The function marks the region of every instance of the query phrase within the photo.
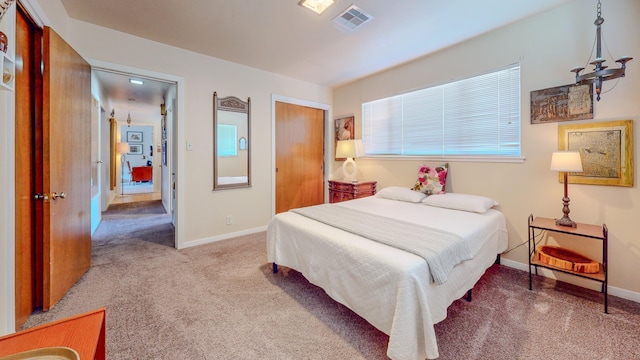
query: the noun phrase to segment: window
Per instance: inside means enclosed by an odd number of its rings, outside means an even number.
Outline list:
[[[237,139],[237,126],[235,125],[218,124],[218,137],[217,141],[218,149],[218,156],[223,156],[228,157],[233,156],[237,156],[237,145],[236,147]]]
[[[362,104],[363,142],[366,155],[423,156],[479,158],[488,157],[517,157],[521,156],[520,135],[520,66],[516,64],[501,70],[478,76],[427,88]]]

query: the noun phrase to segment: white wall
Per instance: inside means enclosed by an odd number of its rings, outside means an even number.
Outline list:
[[[327,88],[187,51],[68,18],[59,0],[26,0],[30,7],[40,11],[39,17],[46,25],[50,26],[90,62],[111,63],[121,67],[143,69],[172,76],[182,87],[177,90],[176,128],[177,194],[177,242],[182,248],[264,229],[271,216],[272,171],[271,96],[275,94],[327,104],[331,102],[331,91]],[[215,90],[221,96],[252,97],[252,172],[252,188],[219,191],[213,192],[213,158],[212,95]],[[0,117],[3,128],[0,135],[0,142],[5,151],[0,152],[0,166],[8,176],[0,176],[0,186],[9,197],[0,209],[0,227],[3,244],[0,248],[0,335],[14,330],[13,260],[14,227],[12,195],[13,191],[13,125],[12,94],[0,94]],[[225,225],[225,215],[233,215],[234,225]],[[193,145],[193,151],[186,152],[185,144],[188,139]]]
[[[183,97],[184,109],[178,109],[176,145],[178,156],[178,216],[184,221],[181,227],[184,232],[179,242],[185,247],[242,232],[264,228],[271,216],[271,154],[271,93],[325,103],[331,103],[331,91],[327,88],[187,51],[79,21],[66,19],[58,13],[57,1],[38,1],[45,11],[52,10],[57,14],[51,19],[59,19],[61,28],[68,29],[69,36],[61,35],[85,58],[129,66],[173,75],[184,79]],[[214,90],[222,97],[232,95],[241,98],[251,97],[252,103],[252,172],[252,188],[212,192],[213,178],[213,130],[212,97]],[[225,215],[233,215],[234,225],[225,225]],[[194,151],[186,151],[185,141],[191,142]],[[58,23],[54,22],[52,27],[57,30]]]
[[[569,84],[575,79],[569,70],[586,62],[594,40],[596,10],[595,1],[575,1],[565,6],[487,34],[432,55],[334,90],[334,113],[339,114],[355,113],[357,138],[361,138],[361,102],[368,101],[484,72],[520,61],[522,88],[522,149],[525,163],[491,163],[451,162],[447,191],[487,195],[498,200],[508,221],[510,248],[527,241],[527,216],[562,217],[562,185],[558,180],[558,174],[549,170],[551,153],[558,148],[558,123],[530,125],[530,91]],[[615,294],[640,301],[640,238],[637,234],[637,223],[640,213],[640,194],[636,180],[633,188],[623,187],[570,184],[571,218],[580,222],[599,224],[606,223],[609,230],[609,280]],[[639,159],[637,121],[640,117],[640,41],[636,38],[640,31],[640,0],[620,0],[603,3],[602,15],[605,20],[603,32],[608,47],[615,58],[628,54],[637,58],[628,64],[627,76],[619,81],[615,89],[603,95],[601,101],[595,105],[595,121],[632,119],[636,122],[634,159]],[[378,181],[378,189],[391,185],[412,186],[416,178],[417,166],[424,161],[357,159],[361,177]],[[511,264],[526,269],[527,249],[526,244],[505,256]],[[598,258],[600,253],[595,249],[580,248],[585,254]],[[333,171],[338,171],[343,162],[334,162]],[[604,83],[605,90],[612,88],[614,81]],[[562,277],[566,281],[577,282],[575,277]],[[429,41],[427,36],[416,41]]]
[[[178,226],[184,230],[184,237],[177,240],[185,246],[208,241],[223,236],[266,226],[270,216],[270,194],[273,188],[269,177],[259,174],[270,174],[271,122],[271,105],[270,98],[272,93],[308,99],[325,103],[330,103],[330,91],[326,88],[190,52],[77,21],[71,21],[74,35],[68,40],[80,54],[90,58],[172,74],[184,78],[184,116],[177,119],[178,130],[176,148],[178,152],[178,172],[177,177],[178,199]],[[212,95],[215,90],[222,97],[232,95],[242,98],[252,97],[252,174],[256,174],[252,180],[252,188],[212,192],[213,177],[213,142]],[[233,215],[234,225],[225,225],[225,215]],[[186,151],[185,141],[191,142],[193,151]],[[180,216],[184,221],[184,226],[180,226]]]

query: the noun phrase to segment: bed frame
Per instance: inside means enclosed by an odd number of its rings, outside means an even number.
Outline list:
[[[472,292],[473,288],[472,288],[470,289],[469,289],[464,297],[465,300],[469,302],[473,301],[472,300]],[[273,263],[272,264],[272,273],[276,274],[279,270],[278,266],[275,262]],[[495,264],[500,264],[501,255],[499,253],[496,257]]]

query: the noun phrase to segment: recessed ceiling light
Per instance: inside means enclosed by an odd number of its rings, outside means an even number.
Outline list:
[[[334,3],[334,0],[300,0],[299,5],[307,8],[318,14],[322,14],[326,9]]]
[[[131,84],[142,85],[143,85],[143,81],[141,80],[131,79],[129,80]]]

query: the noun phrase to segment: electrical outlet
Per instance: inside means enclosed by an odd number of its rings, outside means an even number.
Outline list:
[[[233,222],[232,216],[231,215],[227,215],[226,218],[226,223],[227,225],[231,225]]]

